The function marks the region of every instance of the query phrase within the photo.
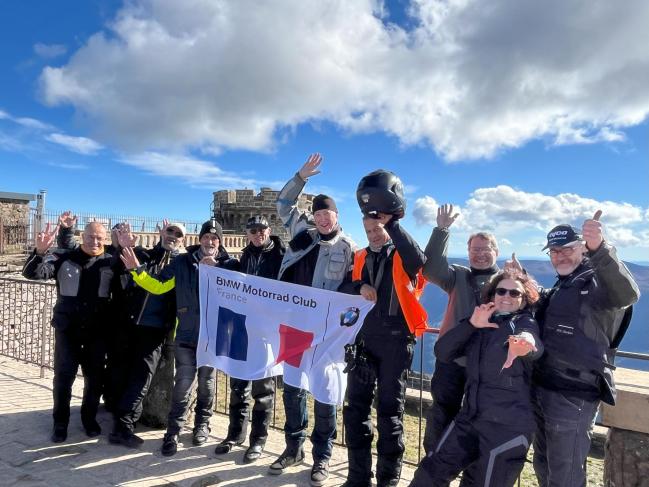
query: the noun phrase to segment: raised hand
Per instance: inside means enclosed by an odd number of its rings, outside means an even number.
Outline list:
[[[128,247],[123,247],[122,252],[120,258],[124,264],[126,269],[131,270],[136,269],[140,264],[138,259],[133,248],[126,246]]]
[[[524,272],[523,268],[521,264],[517,259],[515,253],[512,253],[512,259],[506,261],[503,267],[503,271],[514,277],[523,274]]]
[[[447,228],[452,225],[459,215],[459,213],[455,213],[453,216],[453,204],[445,204],[437,208],[437,228]]]
[[[162,222],[162,226],[159,224],[156,225],[156,230],[158,230],[161,236],[165,232],[167,227],[169,224],[169,220],[165,218]]]
[[[76,225],[77,221],[77,216],[72,214],[71,210],[64,211],[59,217],[59,226],[65,228],[72,228]]]
[[[587,246],[588,250],[593,251],[597,250],[603,242],[603,231],[601,222],[598,221],[602,214],[602,210],[597,210],[592,219],[585,220],[582,227],[582,234]]]
[[[472,325],[476,328],[498,328],[497,324],[489,322],[489,318],[492,316],[495,311],[495,304],[492,302],[480,305],[475,308],[471,317],[469,320]]]
[[[367,284],[363,284],[360,289],[360,293],[365,299],[374,302],[378,301],[377,300],[377,292],[375,288],[370,285]]]
[[[526,336],[518,335],[510,335],[508,339],[508,353],[506,361],[503,366],[503,369],[511,367],[516,357],[521,357],[526,355],[533,351],[537,351],[535,344],[527,340]]]
[[[125,248],[130,247],[134,247],[138,239],[138,236],[133,234],[129,223],[123,223],[117,230],[117,236],[120,247]]]
[[[318,168],[322,161],[322,156],[318,153],[312,153],[308,158],[304,165],[300,169],[298,173],[301,179],[305,180],[312,176],[319,174],[321,172]]]
[[[59,229],[59,224],[52,230],[50,221],[49,223],[48,221],[45,231],[42,231],[37,234],[35,242],[36,252],[39,255],[44,255],[54,243]]]

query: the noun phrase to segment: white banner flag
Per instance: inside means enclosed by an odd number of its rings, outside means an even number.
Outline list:
[[[199,265],[199,286],[201,317],[197,357],[197,366],[210,365],[236,378],[251,380],[283,374],[285,383],[310,391],[318,401],[329,404],[343,404],[347,378],[344,372],[344,345],[353,341],[373,303],[357,295],[350,295],[253,276],[205,265]]]

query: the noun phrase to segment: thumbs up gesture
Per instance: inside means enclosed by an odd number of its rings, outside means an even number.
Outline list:
[[[592,219],[588,219],[584,221],[582,229],[582,234],[589,251],[595,251],[599,248],[603,241],[603,231],[601,222],[599,220],[602,214],[602,210],[597,210]]]

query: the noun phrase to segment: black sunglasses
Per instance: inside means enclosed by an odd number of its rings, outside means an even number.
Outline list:
[[[523,293],[517,289],[513,289],[501,288],[500,287],[495,289],[495,294],[502,296],[509,294],[509,296],[513,298],[517,298],[521,297]]]
[[[183,237],[183,233],[179,230],[177,230],[172,227],[173,228],[168,228],[165,230],[167,234],[175,236],[176,238],[180,238]]]
[[[265,230],[265,228],[251,228],[247,230],[251,233],[249,234],[255,235],[258,233],[262,234]]]

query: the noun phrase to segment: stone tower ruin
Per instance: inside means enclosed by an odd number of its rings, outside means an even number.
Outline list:
[[[252,216],[259,214],[263,215],[269,222],[272,229],[272,234],[280,236],[285,243],[289,241],[288,234],[277,213],[276,202],[279,192],[263,186],[257,195],[252,189],[222,190],[213,193],[213,213],[216,220],[222,225],[224,232],[224,239],[228,240],[226,235],[231,234],[245,236],[245,226],[248,219]],[[298,208],[311,211],[314,195],[302,193],[298,200]],[[246,241],[244,237],[244,246]]]

